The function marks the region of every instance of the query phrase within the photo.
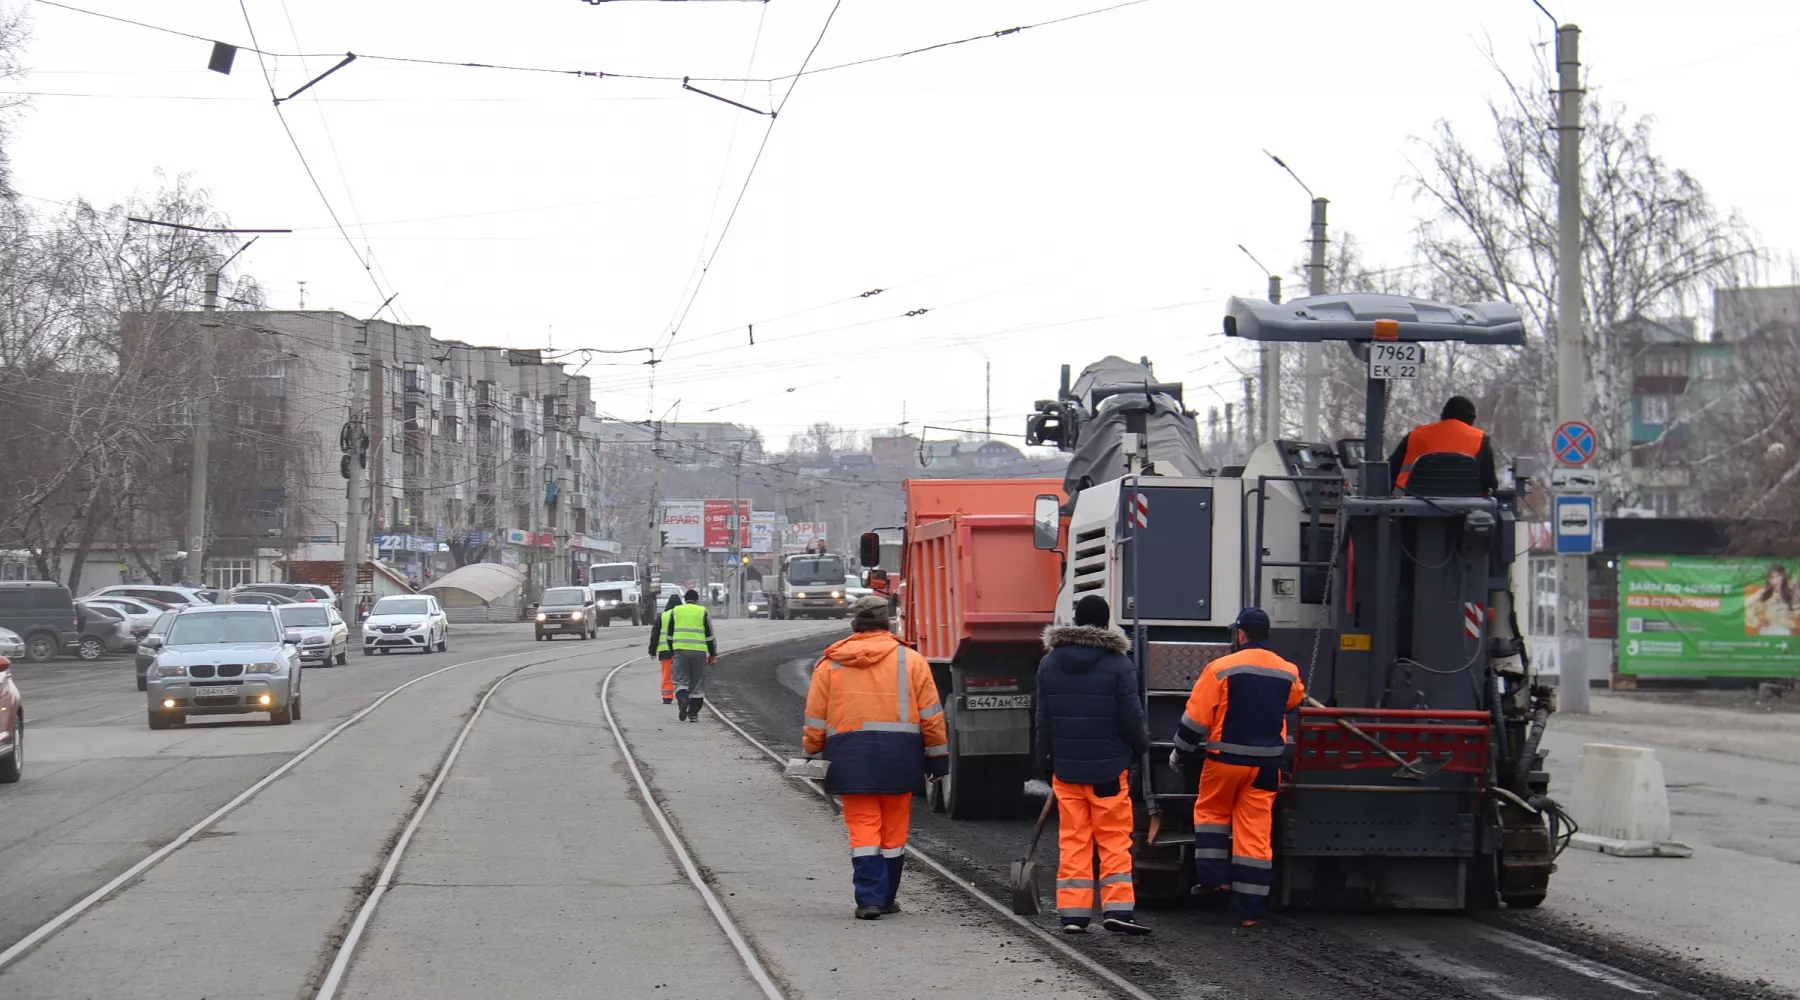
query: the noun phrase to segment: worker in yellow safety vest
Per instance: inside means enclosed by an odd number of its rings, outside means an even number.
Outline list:
[[[674,696],[679,706],[679,718],[683,721],[696,721],[703,706],[707,667],[715,661],[717,646],[711,621],[697,591],[689,588],[683,596],[684,603],[666,611],[658,628],[667,636],[672,653]]]

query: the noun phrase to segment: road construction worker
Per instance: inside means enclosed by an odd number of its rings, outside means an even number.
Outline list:
[[[676,689],[673,677],[673,666],[672,627],[668,619],[671,612],[683,603],[679,595],[671,595],[657,620],[657,627],[653,628],[649,638],[649,655],[657,656],[661,667],[661,695],[664,705],[673,703]]]
[[[1497,473],[1491,444],[1486,433],[1474,427],[1477,415],[1474,403],[1465,397],[1453,396],[1444,404],[1439,422],[1419,426],[1401,438],[1388,460],[1395,487],[1406,488],[1413,465],[1423,455],[1437,453],[1450,453],[1470,456],[1477,461],[1482,488],[1490,493],[1498,487]]]
[[[1100,595],[1088,595],[1075,603],[1073,625],[1051,625],[1042,638],[1047,651],[1037,671],[1036,751],[1041,768],[1048,772],[1058,807],[1060,860],[1057,876],[1057,909],[1065,933],[1083,933],[1091,922],[1097,887],[1103,927],[1116,933],[1149,934],[1151,929],[1136,922],[1132,866],[1133,807],[1129,787],[1129,769],[1150,751],[1135,664],[1126,656],[1129,645],[1124,635],[1110,627],[1110,607]],[[1099,860],[1097,880],[1095,862],[1096,847]]]
[[[840,795],[851,850],[856,919],[872,920],[901,911],[897,901],[914,791],[922,773],[934,779],[947,772],[948,748],[945,720],[928,660],[903,645],[891,631],[886,599],[868,594],[852,605],[852,635],[830,646],[813,671],[805,712],[803,747],[808,757],[823,757],[830,765],[825,778],[826,790]]]
[[[717,644],[710,618],[697,590],[689,589],[683,595],[684,602],[665,612],[660,628],[667,634],[672,652],[672,670],[675,698],[679,708],[679,718],[683,721],[696,721],[703,707],[707,668],[715,662]]]
[[[1195,835],[1196,894],[1230,890],[1233,910],[1244,926],[1254,925],[1265,915],[1273,878],[1273,812],[1286,740],[1286,714],[1300,705],[1306,693],[1297,668],[1267,647],[1271,621],[1261,608],[1245,607],[1232,625],[1234,651],[1207,664],[1197,680],[1175,732],[1171,766],[1184,775],[1203,759],[1194,813]]]

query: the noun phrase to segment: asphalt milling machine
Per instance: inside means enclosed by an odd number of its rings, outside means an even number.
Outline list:
[[[1206,470],[1180,384],[1158,382],[1149,366],[1107,357],[1064,384],[1028,419],[1028,444],[1056,446],[1072,455],[1065,480],[907,482],[905,637],[932,661],[951,727],[951,776],[932,791],[932,806],[959,819],[1017,815],[1030,766],[1034,666],[1043,625],[1071,620],[1074,600],[1100,593],[1133,643],[1154,748],[1131,777],[1137,812],[1135,883],[1141,900],[1183,898],[1192,884],[1192,811],[1198,775],[1169,768],[1170,741],[1192,686],[1207,663],[1230,650],[1228,625],[1246,604],[1269,612],[1274,649],[1299,666],[1314,703],[1291,717],[1276,816],[1276,901],[1279,905],[1454,910],[1535,906],[1544,899],[1554,861],[1574,826],[1548,793],[1539,744],[1555,692],[1538,683],[1514,617],[1510,578],[1517,530],[1515,489],[1485,496],[1473,458],[1425,455],[1398,492],[1383,454],[1388,382],[1368,379],[1363,437],[1332,442],[1265,441],[1240,468]],[[1248,341],[1343,342],[1361,363],[1373,342],[1522,345],[1524,328],[1517,310],[1503,302],[1456,306],[1392,296],[1340,294],[1284,303],[1231,299],[1223,332]]]

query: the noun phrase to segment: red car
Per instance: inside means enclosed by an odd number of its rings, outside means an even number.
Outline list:
[[[25,729],[22,698],[12,678],[9,659],[0,655],[0,783],[13,783],[21,779],[24,761],[23,748]]]

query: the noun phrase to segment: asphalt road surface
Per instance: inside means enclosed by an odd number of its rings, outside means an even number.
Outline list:
[[[1555,881],[1544,911],[1473,916],[1382,913],[1279,913],[1257,928],[1241,929],[1220,914],[1188,907],[1142,911],[1157,933],[1148,939],[1089,935],[1078,940],[1082,949],[1152,995],[1260,998],[1501,998],[1505,1000],[1645,1000],[1649,998],[1739,998],[1787,996],[1764,986],[1721,978],[1669,951],[1654,951],[1587,934],[1555,918]],[[823,640],[794,641],[746,656],[710,693],[716,705],[777,751],[796,752],[807,681]],[[963,823],[921,808],[915,809],[913,843],[998,899],[1007,899],[1006,871],[1030,839],[1029,819]],[[1040,872],[1056,870],[1054,830],[1047,831],[1038,857]],[[1688,900],[1669,899],[1668,907],[1688,906]],[[1054,916],[1036,918],[1050,928]]]

